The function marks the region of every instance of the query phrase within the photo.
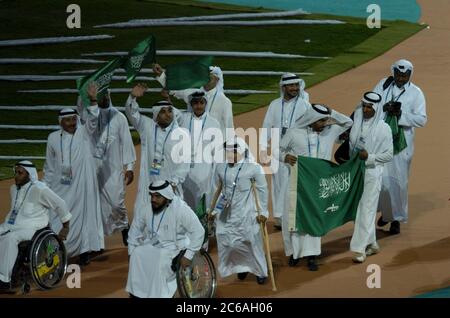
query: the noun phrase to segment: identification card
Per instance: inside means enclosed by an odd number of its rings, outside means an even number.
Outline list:
[[[150,171],[150,175],[160,175],[160,171],[162,166],[161,162],[159,162],[156,160],[154,160],[151,165]]]
[[[70,185],[72,181],[72,171],[70,166],[63,165],[62,168],[61,184],[68,185]]]
[[[8,221],[8,224],[12,225],[16,223],[15,222],[17,215],[18,214],[16,210],[13,210],[11,213],[10,217]]]
[[[220,213],[224,211],[230,205],[227,199],[223,193],[221,193],[221,194],[215,208],[214,207],[214,212],[216,213]]]

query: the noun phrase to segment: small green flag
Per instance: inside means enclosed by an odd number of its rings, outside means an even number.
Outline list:
[[[356,155],[342,165],[338,165],[330,161],[314,158],[299,156],[296,168],[293,175],[295,179],[291,181],[291,186],[293,193],[291,197],[291,206],[289,222],[289,229],[309,234],[313,236],[322,236],[337,227],[355,219],[358,205],[364,189],[364,184],[365,162]],[[291,219],[293,215],[296,219]]]
[[[393,141],[394,155],[397,154],[403,150],[407,147],[407,144],[405,136],[403,127],[399,126],[398,123],[398,119],[396,116],[388,114],[386,118],[385,117],[385,122],[389,125],[392,131]]]
[[[203,194],[194,212],[195,212],[205,230],[204,242],[206,242],[206,241],[208,237],[208,218],[206,208],[206,194]]]
[[[129,83],[134,80],[134,79],[140,71],[143,65],[149,63],[155,63],[156,51],[155,39],[153,35],[140,42],[140,43],[128,53],[128,56],[124,58],[122,67],[126,70],[127,78],[127,83]]]
[[[169,65],[166,68],[166,89],[171,90],[181,90],[191,88],[199,88],[208,83],[210,79],[210,73],[209,68],[212,64],[213,58],[212,56],[206,56],[191,61]]]
[[[106,65],[92,73],[85,76],[76,80],[77,88],[82,99],[84,107],[87,107],[90,103],[88,95],[87,90],[89,83],[94,82],[98,85],[97,100],[100,100],[106,92],[106,91],[110,84],[113,75],[115,70],[121,66],[123,57],[119,57],[107,63]]]

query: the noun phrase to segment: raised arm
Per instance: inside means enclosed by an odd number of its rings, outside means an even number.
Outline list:
[[[137,131],[141,134],[143,133],[145,125],[144,123],[145,119],[140,113],[139,109],[139,105],[137,102],[137,98],[142,97],[147,89],[147,85],[140,83],[139,82],[132,90],[126,102],[125,107],[125,112],[128,119]]]

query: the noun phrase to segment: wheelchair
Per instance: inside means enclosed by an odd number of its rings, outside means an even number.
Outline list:
[[[176,274],[176,278],[179,296],[183,298],[214,298],[217,286],[217,280],[215,266],[209,254],[202,248],[194,255],[190,266],[184,269],[180,265],[180,260],[183,256],[186,250],[182,250],[173,260],[172,265],[172,269]]]
[[[59,283],[64,277],[67,266],[67,256],[65,247],[63,243],[53,231],[48,226],[35,232],[31,241],[24,241],[19,244],[19,252],[13,270],[11,285],[13,290],[20,287],[22,294],[30,293],[31,287],[30,283],[34,282],[37,287],[42,290],[46,290],[51,289]]]

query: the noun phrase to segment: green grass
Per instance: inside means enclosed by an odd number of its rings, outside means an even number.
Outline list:
[[[208,15],[242,12],[260,12],[269,10],[218,4],[212,4],[188,0],[150,1],[123,0],[77,1],[81,8],[81,29],[66,29],[66,6],[74,1],[21,1],[5,0],[0,2],[0,18],[2,22],[1,40],[42,37],[105,34],[115,35],[115,39],[71,43],[12,47],[1,47],[0,58],[24,57],[45,58],[82,58],[79,54],[108,51],[128,51],[138,42],[150,34],[155,35],[158,49],[213,50],[230,51],[265,51],[316,56],[331,56],[332,60],[300,59],[235,58],[217,57],[213,62],[226,70],[265,70],[303,72],[315,72],[314,76],[304,76],[308,87],[361,64],[381,54],[393,46],[422,29],[419,25],[398,21],[385,23],[382,29],[367,29],[364,19],[323,15],[299,15],[287,19],[339,19],[348,23],[341,25],[302,25],[251,27],[209,26],[160,27],[124,29],[93,29],[93,25],[127,21],[132,19]],[[16,92],[24,89],[75,88],[75,81],[21,82],[0,81],[0,105],[74,105],[76,100],[75,94],[26,94]],[[0,74],[32,74],[55,75],[62,71],[98,68],[96,64],[72,65],[43,64],[17,65],[0,65]],[[56,124],[56,113],[51,111],[22,112],[0,111],[0,124]],[[225,76],[226,89],[254,89],[278,91],[278,76],[268,77]],[[231,96],[234,115],[247,112],[267,104],[279,94],[261,95]],[[45,155],[45,145],[20,144],[16,145],[1,145],[0,154]],[[49,131],[0,130],[0,139],[32,138],[45,140]],[[157,58],[159,64],[164,65],[190,59],[190,57],[176,57],[162,56]],[[10,162],[0,160],[0,179],[11,176]],[[145,95],[139,103],[148,106],[160,99],[159,93]],[[122,106],[126,99],[127,94],[114,94],[112,100],[115,105]],[[110,87],[132,87],[132,84],[114,81]],[[156,82],[149,82],[150,87],[160,87]],[[182,107],[183,103],[177,100],[176,105]],[[134,140],[138,143],[138,136],[134,133]],[[108,56],[95,59],[108,60]],[[304,43],[309,38],[312,43]]]

